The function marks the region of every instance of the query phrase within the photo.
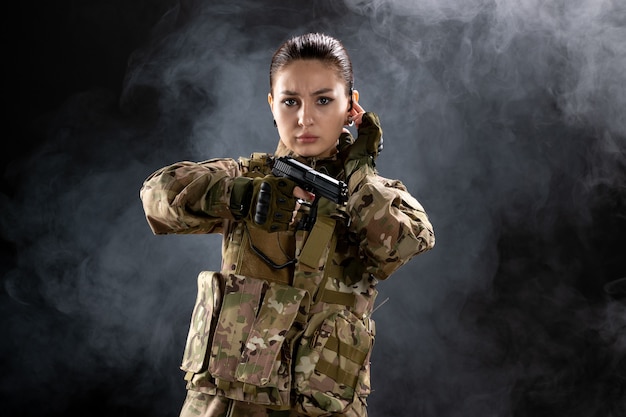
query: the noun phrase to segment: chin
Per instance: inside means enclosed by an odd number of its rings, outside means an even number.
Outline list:
[[[295,151],[298,155],[305,157],[315,157],[319,155],[319,153],[312,149],[308,147],[297,147],[296,146]]]
[[[293,150],[300,156],[309,158],[314,157],[324,157],[329,156],[333,154],[336,148],[330,149],[317,149],[317,147],[303,146],[298,146]]]

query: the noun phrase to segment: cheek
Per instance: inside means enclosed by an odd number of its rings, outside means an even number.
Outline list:
[[[294,116],[292,111],[291,113],[288,109],[280,108],[282,109],[277,109],[274,113],[275,118],[277,121],[279,120],[283,122],[290,122]]]
[[[347,120],[348,115],[346,113],[345,115],[340,113],[336,116],[335,121],[336,126],[338,126],[341,130],[345,124]]]

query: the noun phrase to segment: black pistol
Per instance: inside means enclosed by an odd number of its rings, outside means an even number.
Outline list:
[[[272,165],[272,172],[275,176],[288,178],[293,181],[300,187],[316,196],[314,201],[311,205],[309,215],[305,222],[301,227],[309,231],[315,221],[318,200],[321,196],[337,204],[344,205],[348,199],[348,187],[346,183],[331,177],[316,170],[288,156],[274,158]]]

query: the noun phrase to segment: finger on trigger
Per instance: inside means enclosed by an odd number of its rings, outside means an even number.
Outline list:
[[[312,193],[305,190],[300,187],[296,186],[293,191],[293,193],[294,197],[302,199],[306,201],[313,201],[315,198],[315,194]]]

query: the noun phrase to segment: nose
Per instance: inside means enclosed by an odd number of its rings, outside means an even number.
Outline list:
[[[312,113],[308,105],[304,104],[303,104],[300,109],[298,115],[298,124],[301,126],[309,126],[313,124],[313,120]]]

